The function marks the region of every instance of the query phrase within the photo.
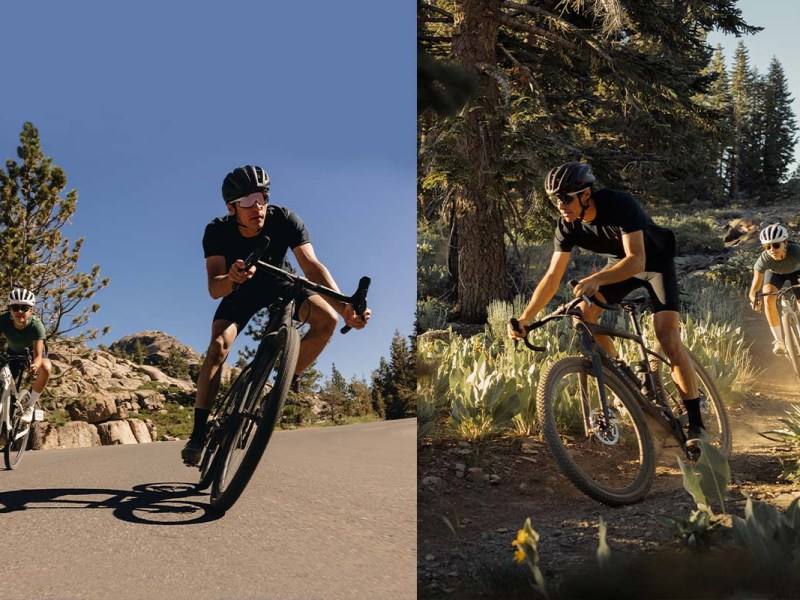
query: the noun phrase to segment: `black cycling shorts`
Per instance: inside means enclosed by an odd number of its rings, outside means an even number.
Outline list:
[[[613,304],[618,302],[634,290],[643,287],[648,291],[654,313],[665,311],[680,311],[680,299],[676,273],[673,260],[668,259],[658,266],[658,270],[642,272],[626,280],[600,287],[599,291],[608,303]]]
[[[271,305],[279,299],[295,295],[295,307],[293,317],[297,320],[303,320],[300,314],[300,308],[307,298],[317,293],[303,289],[298,292],[294,290],[293,284],[282,280],[276,280],[267,288],[263,287],[243,285],[238,289],[222,299],[214,315],[213,320],[226,320],[236,323],[239,334],[243,331],[249,321],[258,311]]]
[[[788,274],[780,274],[774,273],[770,270],[766,270],[763,285],[774,285],[778,290],[782,288],[786,281],[790,281],[790,285],[800,285],[800,271],[796,271]],[[794,289],[792,291],[799,302],[800,300],[800,289]]]

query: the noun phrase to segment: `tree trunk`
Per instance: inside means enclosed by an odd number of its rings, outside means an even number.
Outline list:
[[[455,226],[458,249],[457,305],[460,310],[459,319],[465,322],[480,322],[486,319],[486,306],[493,300],[508,298],[508,287],[503,224],[500,206],[500,178],[498,172],[498,161],[501,151],[502,118],[498,83],[492,76],[481,70],[482,65],[494,67],[497,63],[495,53],[499,23],[499,2],[495,0],[458,0],[455,5],[452,49],[455,60],[464,69],[478,74],[480,79],[478,96],[465,107],[465,122],[457,147],[469,171],[458,181],[455,191]]]

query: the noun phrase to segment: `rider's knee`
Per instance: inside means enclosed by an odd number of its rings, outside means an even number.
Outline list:
[[[52,371],[52,365],[51,361],[47,358],[43,358],[41,364],[40,369],[49,377]]]
[[[219,337],[213,338],[208,348],[206,359],[210,364],[219,365],[224,364],[225,361],[230,351],[230,346],[226,341],[223,336],[217,336]]]
[[[329,309],[320,311],[315,320],[311,325],[311,331],[320,336],[323,336],[327,339],[333,338],[338,322],[338,316],[332,308]]]

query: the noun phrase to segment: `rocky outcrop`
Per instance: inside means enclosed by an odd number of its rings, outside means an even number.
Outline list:
[[[108,445],[142,443],[148,443],[157,439],[155,425],[148,419],[127,419],[107,421],[96,425],[83,421],[70,421],[59,427],[47,422],[40,422],[34,423],[30,439],[30,449],[76,448]]]
[[[140,365],[105,350],[95,350],[69,340],[48,341],[48,354],[53,366],[53,372],[42,402],[51,411],[65,410],[71,421],[58,426],[48,422],[34,424],[30,440],[30,448],[37,449],[95,446],[113,444],[146,443],[160,439],[153,421],[138,418],[139,411],[144,409],[152,413],[164,410],[167,399],[190,399],[196,389],[192,381],[169,376],[156,366]],[[195,351],[181,345],[184,355],[199,357]]]
[[[122,353],[133,357],[139,352],[143,353],[143,362],[147,365],[162,365],[168,362],[171,353],[177,352],[189,365],[196,366],[201,363],[201,356],[192,348],[181,343],[175,338],[159,331],[152,331],[148,330],[123,337],[111,344],[110,350],[116,354]]]
[[[99,424],[97,427],[100,439],[104,445],[110,445],[133,444],[138,443],[137,439],[127,421],[121,421],[110,421]]]
[[[58,437],[58,445],[62,447],[89,447],[101,445],[101,441],[96,427],[88,423],[80,421],[73,421],[65,424],[57,429]]]

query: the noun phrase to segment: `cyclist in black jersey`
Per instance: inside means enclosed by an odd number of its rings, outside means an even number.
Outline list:
[[[656,225],[631,194],[607,189],[593,190],[595,178],[588,163],[571,162],[552,169],[545,178],[545,190],[561,216],[557,224],[554,239],[554,251],[548,269],[536,287],[527,306],[517,320],[526,327],[554,296],[568,265],[572,249],[577,246],[608,258],[608,264],[601,270],[580,280],[574,290],[575,295],[597,296],[608,303],[616,303],[636,288],[644,287],[651,297],[655,332],[661,346],[673,366],[672,375],[688,412],[689,439],[698,439],[703,428],[697,383],[691,363],[680,336],[680,301],[674,264],[675,238],[671,230]],[[583,313],[590,322],[597,322],[602,309],[593,304],[583,307]],[[611,340],[604,336],[597,336],[597,341],[614,357],[616,353]],[[508,332],[513,339],[523,335],[509,325]]]
[[[751,305],[755,311],[760,312],[761,308],[760,298],[755,295],[760,290],[764,293],[774,293],[779,291],[787,280],[792,285],[800,285],[800,245],[788,240],[789,236],[788,230],[781,224],[770,224],[760,232],[759,238],[764,250],[756,261],[749,293]],[[773,352],[777,355],[785,355],[786,349],[781,334],[781,328],[776,295],[764,296],[765,315],[774,339],[773,344]],[[800,290],[793,290],[793,291],[800,306]]]
[[[213,318],[210,345],[198,376],[194,428],[189,440],[182,452],[183,461],[190,465],[199,463],[210,406],[218,391],[222,368],[232,344],[254,314],[291,290],[291,285],[276,277],[257,270],[255,265],[246,271],[244,260],[265,236],[269,237],[269,245],[262,260],[284,269],[291,269],[285,255],[291,249],[306,279],[338,291],[336,283],[328,270],[316,256],[308,233],[302,220],[292,210],[268,204],[270,178],[261,167],[248,165],[233,170],[224,179],[221,191],[229,214],[211,222],[206,228],[203,240],[210,296],[215,299],[222,298]],[[297,376],[315,360],[332,337],[338,322],[338,313],[343,317],[346,324],[355,329],[363,328],[370,317],[370,310],[365,311],[363,319],[357,315],[351,305],[324,298],[316,293],[306,292],[297,300],[295,318],[309,324],[309,330],[301,341],[293,385],[297,385]]]

